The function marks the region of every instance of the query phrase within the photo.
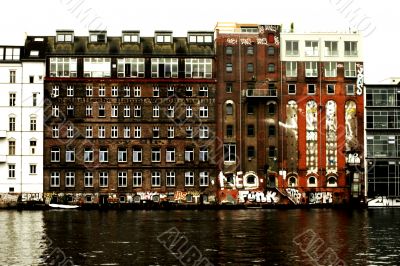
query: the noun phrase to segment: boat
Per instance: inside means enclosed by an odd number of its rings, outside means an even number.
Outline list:
[[[70,205],[64,204],[50,203],[49,206],[50,208],[63,209],[75,209],[81,207],[78,205]]]
[[[380,196],[373,199],[369,199],[367,202],[368,209],[369,208],[391,208],[395,207],[400,208],[400,198],[389,198],[385,196]]]

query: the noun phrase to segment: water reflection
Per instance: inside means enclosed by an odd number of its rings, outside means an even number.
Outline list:
[[[180,265],[179,256],[190,247],[195,247],[203,258],[206,258],[215,265],[311,265],[311,252],[320,255],[330,247],[337,256],[349,265],[374,265],[379,264],[398,265],[400,260],[400,210],[371,210],[353,211],[322,209],[313,210],[251,210],[217,211],[68,211],[59,210],[38,212],[0,211],[0,265],[48,265],[56,254],[54,250],[58,249],[66,259],[71,259],[75,265]],[[292,239],[310,229],[322,242],[321,246],[314,250],[303,251]],[[157,237],[174,227],[187,241],[186,245],[172,247],[163,245]]]

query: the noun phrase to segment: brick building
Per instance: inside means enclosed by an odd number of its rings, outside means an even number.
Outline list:
[[[47,43],[46,76],[45,80],[44,187],[47,197],[64,201],[85,203],[138,202],[145,200],[193,203],[209,203],[215,201],[214,180],[216,176],[216,163],[214,147],[215,133],[215,92],[216,88],[213,32],[188,32],[187,37],[174,37],[171,31],[156,31],[153,37],[141,37],[139,31],[123,31],[121,36],[109,37],[106,32],[90,31],[88,36],[75,36],[73,31],[58,31],[56,36],[46,38]]]

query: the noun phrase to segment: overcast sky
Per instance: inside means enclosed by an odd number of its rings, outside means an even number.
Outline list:
[[[288,29],[293,21],[296,32],[336,31],[343,32],[359,30],[364,37],[364,56],[365,80],[369,83],[377,82],[388,77],[400,76],[400,57],[398,41],[400,37],[398,26],[400,2],[396,0],[382,0],[378,1],[362,0],[281,0],[270,1],[266,0],[201,0],[197,1],[185,0],[117,0],[111,1],[89,0],[7,0],[1,2],[0,31],[0,44],[13,44],[22,45],[26,34],[31,35],[55,35],[56,29],[73,29],[76,35],[87,35],[89,29],[107,30],[109,35],[119,36],[122,30],[140,30],[142,36],[152,36],[155,30],[172,30],[175,36],[186,36],[187,31],[196,30],[213,31],[217,21],[230,22],[267,24],[282,24],[284,28]]]

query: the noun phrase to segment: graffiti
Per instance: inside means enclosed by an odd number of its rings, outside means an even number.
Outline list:
[[[277,25],[266,25],[265,28],[266,31],[270,31],[275,32],[279,31],[279,26]]]
[[[22,199],[23,203],[25,201],[41,201],[43,198],[43,194],[41,193],[23,193],[22,195]]]
[[[258,28],[259,35],[260,34],[264,34],[265,30],[265,29],[263,25],[259,25]]]
[[[332,196],[332,192],[310,192],[309,197],[309,203],[312,204],[323,204],[332,203],[333,201]]]
[[[227,39],[226,41],[228,45],[234,45],[238,44],[238,43],[237,39],[233,38],[227,38]]]
[[[252,43],[251,39],[249,38],[245,38],[247,39],[240,39],[240,44],[243,45],[251,45]]]
[[[337,173],[337,126],[336,107],[336,103],[331,100],[326,103],[326,165],[327,173]]]
[[[359,65],[359,67],[357,77],[357,88],[356,93],[357,95],[361,95],[363,94],[364,78],[364,72],[363,65]]]
[[[357,148],[357,139],[356,134],[357,130],[356,109],[356,103],[353,101],[347,101],[345,105],[345,123],[346,129],[345,131],[346,135],[345,140],[346,138],[346,150],[348,151]]]
[[[159,199],[161,200],[166,198],[167,196],[165,194],[161,194],[157,192],[137,192],[136,194],[140,196],[141,198],[141,200],[150,200]]]
[[[287,154],[288,166],[288,171],[296,171],[297,167],[298,159],[298,122],[297,109],[298,111],[297,103],[291,99],[286,106],[286,133],[288,145],[287,146],[288,150]]]
[[[275,191],[267,191],[266,193],[257,191],[239,191],[239,203],[249,202],[264,203],[275,203],[279,202],[280,198],[279,197]]]
[[[296,204],[299,204],[301,202],[302,194],[296,189],[291,188],[287,188],[286,190],[287,194],[287,196],[293,200]]]
[[[318,152],[317,154],[318,149],[317,134],[318,130],[317,125],[317,103],[312,100],[307,102],[306,109],[306,133],[307,131],[306,140],[306,156],[307,174],[313,173],[317,173],[318,157]]]
[[[268,45],[267,40],[266,38],[257,38],[257,44],[260,45]]]
[[[274,43],[277,47],[278,46],[280,45],[279,37],[278,36],[274,36]]]

